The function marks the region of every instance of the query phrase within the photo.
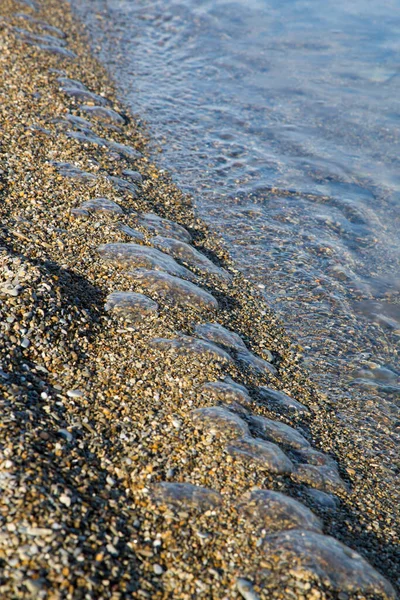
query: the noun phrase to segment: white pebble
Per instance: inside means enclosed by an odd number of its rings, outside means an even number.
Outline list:
[[[60,502],[66,506],[69,507],[71,506],[71,499],[68,495],[64,494],[62,494],[59,499],[60,499]]]
[[[76,389],[72,389],[74,390],[68,390],[67,392],[67,396],[71,398],[79,398],[84,396],[84,392],[82,390]]]
[[[154,564],[153,567],[154,573],[157,575],[162,575],[164,571],[162,567],[158,564]]]

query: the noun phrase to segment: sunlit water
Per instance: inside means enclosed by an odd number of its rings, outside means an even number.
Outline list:
[[[199,214],[224,238],[238,266],[264,290],[267,301],[280,314],[294,338],[304,347],[304,360],[321,387],[336,403],[345,420],[371,438],[368,451],[378,454],[395,471],[395,452],[399,422],[400,371],[397,351],[400,338],[400,4],[394,0],[328,0],[322,3],[303,0],[180,0],[73,0],[72,4],[89,27],[96,50],[118,84],[121,96],[148,125],[154,141],[154,155],[158,164],[170,170],[179,186],[193,195]]]

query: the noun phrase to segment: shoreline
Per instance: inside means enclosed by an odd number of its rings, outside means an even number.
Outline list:
[[[268,511],[257,508],[256,498],[243,497],[253,486],[285,494],[311,509],[323,522],[323,530],[360,553],[395,583],[398,537],[394,499],[355,445],[349,449],[333,405],[318,393],[298,364],[296,349],[258,291],[237,272],[222,246],[194,214],[192,204],[146,156],[146,136],[119,101],[104,69],[87,53],[87,41],[65,4],[44,0],[39,10],[7,0],[1,8],[2,66],[8,76],[1,98],[3,141],[1,157],[2,183],[2,376],[3,406],[1,475],[3,480],[1,556],[4,563],[3,597],[84,598],[226,598],[339,598],[395,598],[389,584],[367,565],[353,558],[356,576],[345,569],[342,547],[322,549],[321,527],[302,514],[296,529],[286,512],[267,525]],[[142,219],[149,212],[179,224],[191,235],[184,241],[215,265],[216,273],[205,270],[206,261],[192,265],[180,246],[181,259],[166,265],[197,287],[181,293],[178,281],[131,277],[132,257],[99,254],[97,249],[104,244],[131,242],[148,249],[156,247],[155,237],[186,235],[175,226]],[[103,309],[109,294],[129,291],[144,294],[159,306],[131,304],[129,310],[143,315],[137,322]],[[199,338],[195,326],[214,321],[242,338],[253,359],[220,331],[201,334],[217,346],[191,345],[183,335]],[[203,390],[202,385],[229,377],[247,388],[249,395],[233,387],[228,391]],[[282,391],[305,407],[288,407],[260,391],[261,386]],[[77,212],[84,203],[100,197],[113,201],[117,207],[92,206]],[[164,483],[196,485],[175,498],[176,487],[167,495]],[[182,342],[179,350],[154,343],[155,337]],[[300,438],[292,430],[272,429],[271,420],[295,428]],[[14,13],[23,13],[51,25],[52,30]],[[309,546],[289,532],[304,529]],[[156,255],[137,264],[147,270]],[[77,80],[84,88],[58,79]],[[121,224],[134,229],[128,234],[120,229]],[[217,405],[220,412],[205,413]],[[92,112],[100,102],[104,110]]]

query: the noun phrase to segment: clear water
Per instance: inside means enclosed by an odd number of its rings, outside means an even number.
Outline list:
[[[399,429],[400,367],[398,361],[400,319],[400,4],[395,0],[328,0],[321,2],[302,0],[71,0],[74,7],[89,27],[95,49],[119,85],[121,96],[150,128],[157,163],[171,171],[177,183],[194,197],[198,212],[225,240],[239,267],[262,288],[268,301],[304,349],[304,361],[319,384],[336,403],[344,419],[371,439],[368,451],[379,455],[395,472]]]

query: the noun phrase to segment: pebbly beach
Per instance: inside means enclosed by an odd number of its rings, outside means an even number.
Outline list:
[[[198,217],[192,202],[149,157],[147,131],[121,101],[107,71],[92,56],[88,37],[67,3],[53,0],[2,0],[0,8],[1,47],[0,158],[1,233],[0,254],[0,483],[0,598],[80,599],[175,598],[334,600],[380,600],[396,598],[399,585],[399,490],[397,472],[369,459],[357,430],[344,425],[331,400],[317,389],[301,365],[301,350],[266,303],[260,291],[238,271],[224,246]]]

